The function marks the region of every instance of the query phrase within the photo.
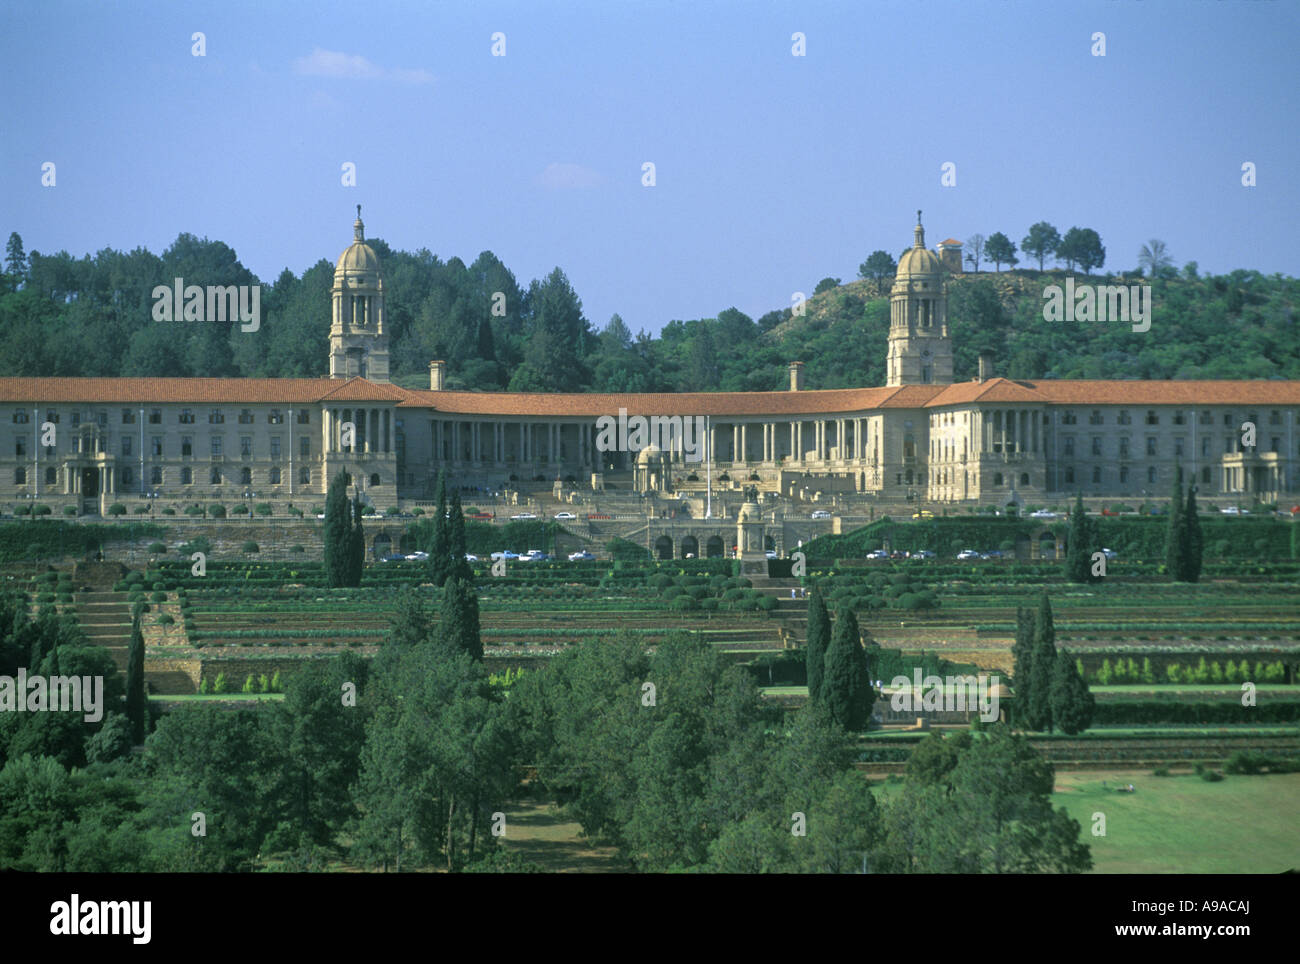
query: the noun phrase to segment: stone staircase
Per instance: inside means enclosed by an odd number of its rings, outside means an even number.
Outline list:
[[[806,640],[808,603],[806,596],[800,596],[801,583],[798,579],[786,577],[777,578],[762,576],[751,578],[752,587],[763,594],[775,597],[778,603],[777,608],[773,612],[773,618],[779,620],[788,638],[787,647],[794,648],[802,646]],[[793,590],[796,597],[790,597]]]
[[[74,592],[74,606],[79,624],[89,643],[103,647],[110,653],[119,674],[126,676],[132,623],[128,592],[101,591]],[[173,669],[161,670],[150,668],[150,661],[146,656],[145,667],[145,682],[147,692],[160,695],[194,694],[195,690],[194,682],[187,673]]]

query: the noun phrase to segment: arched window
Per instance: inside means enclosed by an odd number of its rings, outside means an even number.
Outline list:
[[[379,474],[375,473],[370,476],[369,485],[372,487],[378,487],[381,483]]]
[[[240,484],[247,485],[252,484],[252,477],[251,468],[247,467],[242,467],[240,474]]]
[[[162,484],[162,468],[159,466],[155,466],[151,467],[150,485],[157,485]]]
[[[999,487],[1003,485],[1003,475],[1000,473],[996,473],[993,480],[993,484],[995,487]]]
[[[269,471],[269,484],[277,485],[281,483],[281,469],[277,466],[273,466]]]
[[[222,483],[222,475],[219,467],[213,467],[210,471],[210,483],[215,485]]]
[[[303,485],[309,485],[311,482],[311,478],[310,469],[307,467],[302,467],[299,471],[299,483]]]
[[[1024,486],[1028,486],[1030,483],[1029,473],[1022,473],[1020,477],[1020,485]]]
[[[192,469],[189,467],[183,467],[181,471],[181,483],[184,485],[188,485],[192,484]]]

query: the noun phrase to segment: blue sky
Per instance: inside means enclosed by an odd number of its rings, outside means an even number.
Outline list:
[[[634,332],[736,306],[757,318],[829,274],[849,281],[870,251],[909,246],[916,208],[924,209],[928,243],[1001,230],[1017,243],[1037,220],[1095,228],[1107,247],[1107,268],[1133,267],[1142,242],[1161,237],[1174,258],[1216,273],[1242,267],[1296,275],[1299,4],[1287,0],[1158,0],[773,3],[288,3],[96,3],[5,4],[0,10],[0,59],[7,67],[0,135],[0,235],[18,230],[29,250],[164,249],[182,230],[224,241],[265,281],[337,255],[350,241],[355,203],[363,203],[368,234],[410,251],[425,246],[443,259],[493,250],[524,284],[558,265],[568,274],[596,328],[618,311]],[[41,164],[56,163],[57,186],[41,187]],[[491,57],[491,34],[506,34],[506,57]],[[344,162],[357,165],[357,187],[340,185]],[[1240,185],[1245,161],[1257,165],[1257,187]],[[193,32],[206,35],[206,57],[191,56]],[[641,186],[645,161],[656,164],[657,186]],[[1096,31],[1106,33],[1106,57],[1090,55]],[[956,164],[956,187],[939,183],[945,162]],[[806,35],[806,57],[790,54],[795,31]]]

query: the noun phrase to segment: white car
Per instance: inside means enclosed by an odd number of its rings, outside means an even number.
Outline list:
[[[1058,513],[1045,509],[1041,509],[1029,514],[1033,518],[1058,518]]]
[[[1229,506],[1220,510],[1222,514],[1233,515],[1245,515],[1249,514],[1249,510],[1242,509],[1237,506]]]
[[[962,561],[976,560],[981,558],[981,554],[974,550],[966,549],[956,555],[957,560]]]
[[[535,520],[539,517],[532,513],[525,513],[527,512],[513,515],[509,518],[513,521]]]
[[[519,560],[519,555],[509,550],[505,550],[491,553],[490,558],[492,561],[505,560]]]
[[[869,560],[887,560],[889,557],[889,553],[882,549],[878,549],[868,553],[866,557]]]
[[[465,562],[479,562],[477,555],[467,553],[464,557]]]
[[[1100,550],[1104,555],[1107,560],[1113,560],[1117,559],[1117,552],[1108,548],[1104,548]]]
[[[568,557],[569,561],[573,562],[580,561],[593,561],[596,557],[589,552],[583,550],[570,554]]]
[[[520,561],[534,561],[542,557],[544,554],[541,550],[535,549],[529,549],[526,553],[519,556]]]
[[[767,550],[765,554],[766,558],[770,560],[778,559],[778,553],[774,550]]]
[[[811,513],[810,518],[815,520],[820,519],[827,519],[831,518],[831,513],[826,510],[816,510]]]
[[[555,520],[567,521],[576,520],[577,517],[573,512],[563,511],[554,515]]]
[[[427,561],[429,554],[424,551],[416,551],[416,552],[406,555],[406,560],[411,561]]]

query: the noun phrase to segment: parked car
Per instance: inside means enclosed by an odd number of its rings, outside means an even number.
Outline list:
[[[519,556],[520,561],[535,561],[540,559],[545,555],[541,550],[535,549],[529,549],[527,552]]]
[[[915,520],[932,519],[935,517],[933,512],[930,510],[920,510],[917,512],[913,513],[912,518]]]
[[[390,554],[383,556],[380,561],[384,562],[405,561],[406,557],[405,555],[398,553],[390,553]]]
[[[821,519],[827,519],[831,518],[831,513],[827,510],[815,510],[810,515],[810,519],[816,520]]]
[[[889,558],[889,554],[883,549],[880,549],[869,552],[866,557],[869,560],[884,560]]]
[[[988,559],[1000,559],[1004,557],[1005,553],[999,550],[991,550],[981,554],[981,558]]]
[[[509,550],[505,550],[491,553],[490,558],[492,561],[505,560],[519,560],[519,555]]]
[[[573,562],[580,561],[594,561],[596,557],[588,551],[582,550],[577,552],[571,553],[568,557],[569,561]]]
[[[479,560],[476,555],[467,553],[464,557],[465,562],[478,562]]]
[[[1249,515],[1249,510],[1241,508],[1237,506],[1228,506],[1220,510],[1222,514],[1233,515]]]
[[[1036,518],[1051,519],[1058,518],[1058,513],[1047,509],[1041,509],[1030,513],[1030,518]],[[1104,509],[1102,514],[1107,514]]]
[[[576,520],[577,517],[573,512],[563,511],[554,515],[554,519],[565,521]]]
[[[482,512],[468,513],[464,518],[477,521],[490,521],[494,518],[490,513]]]
[[[1104,555],[1107,560],[1113,560],[1117,559],[1117,552],[1108,548],[1104,548],[1100,550]]]
[[[909,555],[908,551],[894,550],[890,554],[889,558],[896,560],[907,559]]]
[[[411,561],[427,561],[429,554],[424,551],[417,551],[405,556],[406,560]]]
[[[927,560],[936,558],[936,554],[934,552],[927,550],[919,550],[911,554],[910,558],[917,559]]]
[[[979,559],[981,554],[976,551],[967,549],[962,551],[957,554],[956,559],[959,561],[967,561]]]
[[[770,560],[777,559],[779,554],[774,550],[767,550],[765,554],[766,558]]]
[[[521,513],[515,514],[510,517],[512,521],[534,520],[538,518],[536,514],[525,512]]]

